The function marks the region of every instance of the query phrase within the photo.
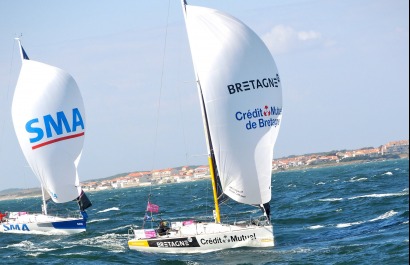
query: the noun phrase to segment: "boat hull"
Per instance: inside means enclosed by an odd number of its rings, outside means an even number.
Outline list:
[[[209,223],[193,224],[187,227],[181,227],[181,229],[173,230],[170,234],[162,236],[157,236],[153,238],[140,238],[136,235],[141,233],[141,229],[135,231],[135,237],[128,241],[128,245],[131,250],[146,252],[165,253],[203,253],[227,249],[243,247],[274,247],[274,242],[273,229],[272,225],[259,226],[253,225],[248,225],[244,226]]]
[[[68,234],[74,234],[84,232],[86,231],[86,220],[82,218],[68,217],[59,217],[40,214],[25,214],[16,218],[3,220],[0,224],[0,233],[6,233],[29,234],[42,234],[40,233],[61,235]]]

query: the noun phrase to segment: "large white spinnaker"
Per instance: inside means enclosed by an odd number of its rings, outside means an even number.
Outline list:
[[[66,72],[58,68],[39,62],[29,60],[21,46],[22,56],[22,65],[15,91],[12,106],[12,115],[15,132],[24,155],[33,171],[53,200],[59,204],[77,199],[81,193],[77,171],[77,164],[82,152],[85,130],[85,116],[83,100],[75,80]]]
[[[225,13],[209,8],[186,5],[186,22],[189,41],[195,70],[198,77],[200,92],[204,100],[205,110],[217,168],[224,193],[238,202],[249,204],[263,204],[271,201],[271,181],[273,150],[280,126],[282,110],[282,90],[278,72],[273,58],[263,41],[248,27],[237,19]]]

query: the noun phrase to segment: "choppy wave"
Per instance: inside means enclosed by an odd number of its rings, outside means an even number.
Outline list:
[[[350,200],[358,199],[363,198],[380,198],[387,197],[400,196],[404,196],[409,195],[408,192],[406,192],[402,191],[404,192],[394,193],[388,193],[374,194],[370,194],[355,196],[348,198]]]
[[[393,210],[392,210],[390,211],[389,211],[385,213],[384,214],[377,217],[373,219],[369,220],[371,222],[380,220],[387,219],[394,216],[395,215],[399,213]]]
[[[107,232],[122,231],[126,231],[134,225],[129,224],[131,225],[127,225],[121,226],[107,230]],[[138,226],[133,226],[136,227]]]
[[[87,221],[88,224],[99,222],[103,222],[111,219],[107,218],[103,218],[101,219],[92,219]]]
[[[375,222],[375,221],[387,219],[392,217],[398,213],[393,210],[391,210],[375,218],[365,221],[360,221],[348,223],[344,223],[338,224],[335,226],[338,228],[343,228],[351,226],[358,225],[368,222]]]
[[[99,213],[103,213],[111,211],[117,211],[121,210],[117,207],[114,207],[110,208],[96,212]]]
[[[323,225],[316,225],[308,227],[308,229],[312,229],[313,230],[322,228],[326,227]]]
[[[319,201],[328,202],[338,201],[342,201],[344,199],[342,198],[328,198],[324,199],[319,199]]]
[[[85,246],[102,248],[103,249],[113,252],[123,252],[127,249],[125,243],[127,238],[127,234],[121,234],[109,233],[100,236],[92,237],[83,239],[77,242],[77,244]]]
[[[2,248],[14,248],[24,252],[26,252],[27,255],[36,256],[43,253],[52,251],[56,250],[56,248],[44,247],[40,245],[27,240],[17,243],[8,245]]]
[[[365,181],[369,179],[365,177],[356,178],[358,177],[354,177],[350,179],[349,182],[356,182]]]
[[[152,202],[160,206],[160,213],[154,216],[158,220],[179,221],[193,219],[197,221],[213,220],[213,199],[209,181],[164,185],[157,190],[151,187],[131,188],[102,191],[88,194],[93,206],[87,211],[89,216],[86,233],[60,236],[56,235],[0,234],[0,264],[70,264],[99,265],[124,264],[253,264],[257,265],[270,264],[349,264],[353,260],[355,264],[408,264],[408,244],[409,224],[408,209],[409,179],[408,160],[398,160],[390,161],[299,171],[278,172],[273,175],[272,186],[271,216],[274,227],[275,247],[259,249],[232,249],[209,254],[193,255],[163,255],[142,253],[128,250],[128,229],[133,225],[142,226],[147,200],[147,196],[151,195]],[[259,208],[245,205],[236,208],[227,202],[221,205],[222,222],[248,220],[260,214]],[[38,198],[0,202],[0,209],[18,210],[33,205],[38,206]],[[74,202],[73,210],[79,209]],[[393,171],[393,175],[385,174]]]

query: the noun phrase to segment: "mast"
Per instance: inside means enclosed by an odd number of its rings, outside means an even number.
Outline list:
[[[205,132],[207,140],[208,146],[208,162],[210,169],[212,186],[214,202],[215,209],[214,214],[215,221],[216,223],[220,223],[220,214],[218,198],[217,189],[217,182],[216,177],[217,171],[215,159],[214,152],[210,135],[207,116],[201,87],[198,77],[197,83],[200,93],[202,110],[204,118],[204,122]]]
[[[201,108],[203,119],[204,128],[206,137],[208,152],[208,162],[210,169],[211,178],[213,194],[214,202],[214,217],[216,223],[220,223],[220,213],[218,199],[217,191],[216,168],[214,153],[211,140],[207,117],[202,90],[199,79],[199,77],[196,70],[195,70],[197,86],[199,93]],[[184,15],[185,23],[186,25],[186,7],[187,3],[186,0],[181,0],[182,7]],[[195,69],[195,64],[193,61],[194,69]]]

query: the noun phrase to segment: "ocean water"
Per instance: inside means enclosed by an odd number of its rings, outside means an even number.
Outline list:
[[[131,188],[87,193],[94,205],[88,211],[89,219],[87,233],[68,236],[0,234],[0,263],[27,264],[180,264],[409,264],[409,159],[387,161],[274,173],[272,181],[272,221],[274,225],[275,247],[255,249],[249,248],[233,249],[204,254],[178,255],[141,253],[129,250],[127,244],[127,233],[131,224],[141,225],[148,194],[152,194],[151,201],[160,206],[161,218],[171,220],[179,220],[204,218],[212,216],[212,196],[209,180],[141,188]],[[0,211],[39,210],[40,198],[31,198],[11,201],[0,201]],[[260,213],[258,209],[243,207],[228,210],[233,218],[246,218]]]

